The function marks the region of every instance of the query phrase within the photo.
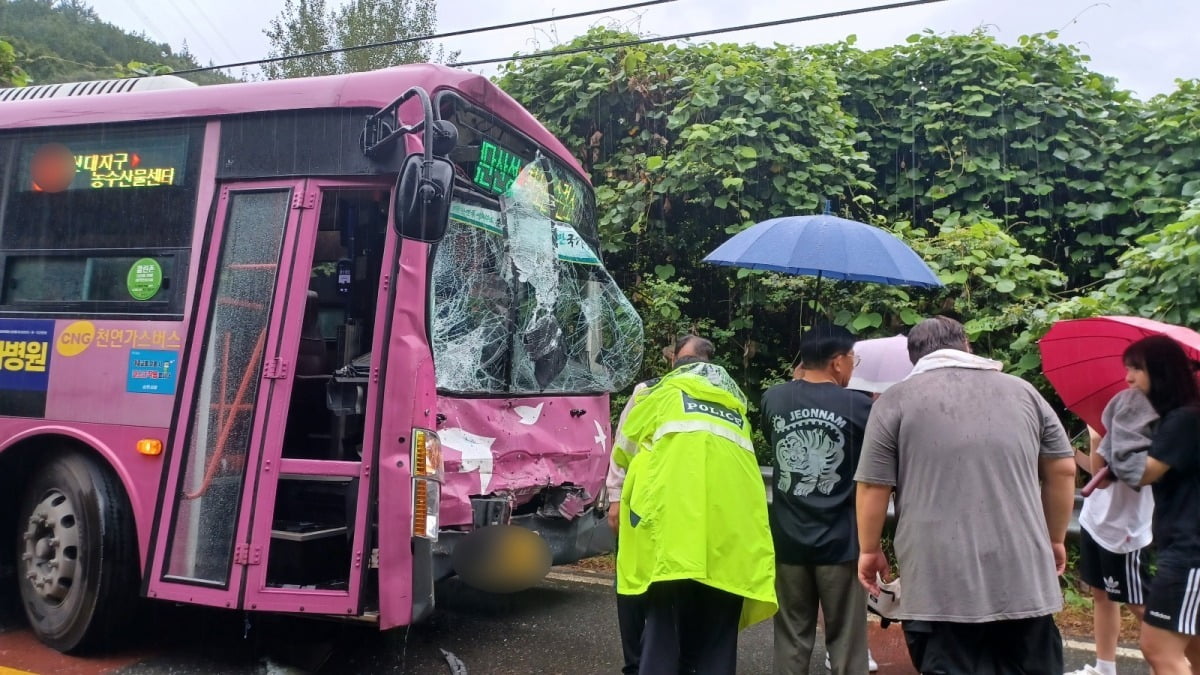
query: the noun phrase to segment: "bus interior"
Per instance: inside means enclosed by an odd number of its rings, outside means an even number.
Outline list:
[[[384,190],[335,190],[323,192],[317,239],[311,269],[282,453],[284,459],[360,462],[363,450],[368,375],[387,220],[388,193]],[[268,586],[343,589],[348,585],[359,480],[348,476],[282,474],[277,491],[268,568]]]

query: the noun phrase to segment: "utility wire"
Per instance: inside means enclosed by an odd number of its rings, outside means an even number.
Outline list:
[[[905,2],[900,2],[749,24],[705,30],[660,37],[646,38],[566,49],[555,49],[538,52],[485,59],[455,62],[447,65],[457,67],[481,65],[572,54],[715,35],[875,12],[944,2],[947,0],[910,0]],[[414,37],[342,48],[338,48],[222,65],[202,67],[176,71],[171,74],[179,75],[275,62],[404,44],[524,26],[556,20],[562,20],[660,4],[675,0],[649,0],[633,4],[558,16]]]
[[[237,49],[234,48],[226,37],[223,30],[217,27],[208,15],[207,11],[195,0],[187,0],[197,12],[205,23],[209,26],[220,41],[228,50],[229,55],[233,58],[237,58]]]
[[[185,24],[191,23],[191,19],[184,13],[177,3],[169,1],[161,4],[167,4]],[[203,47],[207,48],[210,53],[216,53],[216,51],[206,38],[203,33],[197,33],[196,36]],[[236,52],[231,54],[236,58]]]
[[[457,62],[446,65],[457,67],[481,65],[565,55],[646,44],[694,38],[726,33],[736,32],[839,17],[945,2],[947,0],[910,0],[908,1],[790,18],[736,26],[705,30],[660,37],[646,38],[565,49],[555,49],[520,55]]]
[[[150,19],[141,9],[138,5],[136,0],[124,0],[131,9],[153,33],[155,38],[161,40],[165,44],[169,44],[169,41],[165,39],[165,35]]]
[[[342,47],[241,62],[173,71],[171,74],[178,75],[279,62],[297,59],[407,44],[527,26],[541,23],[578,18],[674,2],[676,0],[645,0],[640,2],[618,6],[513,22],[508,23],[412,37],[348,47]]]

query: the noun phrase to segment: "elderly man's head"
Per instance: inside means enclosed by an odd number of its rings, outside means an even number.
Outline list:
[[[920,322],[909,332],[907,344],[910,361],[914,364],[923,357],[942,349],[949,349],[970,352],[970,347],[963,325],[956,320],[945,316],[936,316]]]
[[[676,341],[672,365],[677,366],[697,362],[711,362],[715,354],[715,348],[712,342],[702,337],[692,334],[688,334],[679,337]]]

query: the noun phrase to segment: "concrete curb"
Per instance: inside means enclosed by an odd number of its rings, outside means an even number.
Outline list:
[[[611,572],[595,571],[562,566],[553,568],[545,577],[550,580],[572,583],[579,583],[611,587],[615,585],[615,574]],[[1063,638],[1064,649],[1086,652],[1092,655],[1095,651],[1095,642],[1068,638]],[[1123,658],[1144,661],[1141,651],[1136,648],[1117,646],[1117,656]],[[868,622],[879,623],[879,617],[873,614],[868,614]]]

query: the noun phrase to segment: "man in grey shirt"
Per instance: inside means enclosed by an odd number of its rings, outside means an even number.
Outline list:
[[[1028,382],[1000,372],[1000,363],[972,355],[962,324],[946,317],[934,317],[914,326],[908,338],[909,355],[915,366],[912,375],[883,394],[871,409],[858,471],[857,514],[860,545],[859,578],[870,594],[879,594],[877,575],[886,577],[890,571],[880,543],[889,498],[894,490],[898,520],[894,546],[902,578],[899,614],[914,665],[921,673],[1036,673],[1057,675],[1063,672],[1062,642],[1052,615],[1062,608],[1058,578],[1066,564],[1064,541],[1073,505],[1075,464],[1067,436],[1051,407]]]

